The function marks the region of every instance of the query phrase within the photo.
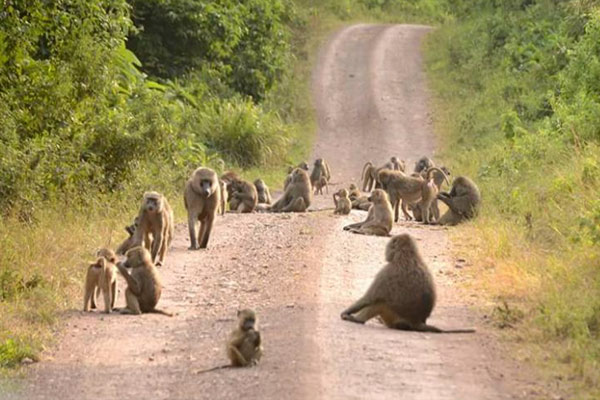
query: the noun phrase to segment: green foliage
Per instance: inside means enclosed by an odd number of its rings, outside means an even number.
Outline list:
[[[273,85],[286,65],[288,54],[288,30],[284,22],[293,17],[290,3],[280,0],[249,0],[242,2],[230,0],[132,0],[133,20],[138,29],[129,38],[128,45],[142,60],[144,71],[161,78],[173,79],[194,70],[212,70],[218,79],[239,93],[251,96],[256,100],[262,100]]]
[[[600,274],[597,267],[600,256],[600,210],[596,194],[600,189],[600,15],[597,1],[514,0],[510,1],[481,1],[455,1],[453,9],[454,16],[432,34],[428,42],[427,63],[441,114],[439,123],[448,139],[448,153],[453,170],[474,177],[480,186],[485,199],[481,225],[475,222],[476,232],[488,230],[483,224],[506,227],[512,232],[510,247],[538,254],[532,259],[516,252],[507,255],[509,265],[518,265],[518,274],[535,276],[541,286],[529,288],[527,320],[534,342],[558,341],[561,351],[553,352],[553,358],[570,361],[571,372],[584,378],[591,388],[600,381],[596,368],[600,353],[597,339],[600,335],[598,291],[600,287]],[[501,245],[491,240],[486,243],[490,253]],[[509,287],[497,290],[504,295],[514,295]]]
[[[34,353],[32,349],[26,344],[20,341],[17,341],[13,339],[7,339],[2,343],[0,343],[0,367],[10,367],[15,365],[25,358],[35,359]]]

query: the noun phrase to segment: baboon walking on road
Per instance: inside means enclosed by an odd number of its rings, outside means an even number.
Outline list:
[[[221,189],[217,175],[212,169],[201,167],[194,171],[192,175],[186,184],[184,194],[184,204],[188,213],[188,225],[190,240],[190,250],[202,249],[206,248],[209,240],[213,225],[221,200]],[[196,228],[199,222],[200,224],[198,232],[198,236],[196,236]]]

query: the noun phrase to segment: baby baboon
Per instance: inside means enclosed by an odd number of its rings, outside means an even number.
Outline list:
[[[358,223],[347,225],[343,229],[356,233],[368,235],[385,236],[389,236],[393,224],[392,219],[392,209],[386,192],[381,189],[375,189],[370,195],[369,200],[372,204],[368,211],[367,217],[365,221]]]
[[[333,200],[335,205],[335,209],[334,214],[338,214],[347,215],[351,212],[351,202],[348,196],[348,191],[342,188],[337,192],[333,194]]]
[[[413,203],[421,202],[421,204],[427,204],[427,208],[421,207],[423,214],[427,214],[424,219],[429,221],[429,208],[435,196],[428,184],[431,179],[431,173],[436,170],[444,174],[438,167],[432,167],[427,172],[426,178],[411,176],[407,176],[399,171],[392,171],[387,169],[381,170],[378,174],[378,179],[382,186],[388,193],[393,207],[395,211],[394,217],[394,221],[397,222],[399,218],[400,201],[402,201],[402,210],[406,219],[411,220],[412,218],[407,210],[407,205]]]
[[[168,316],[172,316],[172,314],[155,308],[161,296],[162,286],[158,271],[152,262],[150,253],[143,246],[137,246],[127,251],[125,262],[121,262],[117,263],[117,267],[127,283],[127,288],[125,292],[126,302],[126,308],[120,310],[121,314],[133,314],[138,315],[142,313],[160,313]],[[131,268],[131,272],[127,271]]]
[[[238,323],[236,329],[233,330],[227,345],[227,354],[231,362],[231,366],[241,367],[255,365],[258,363],[262,355],[261,337],[258,328],[258,321],[254,311],[249,309],[238,311]]]
[[[139,224],[139,215],[134,218],[133,224],[125,227],[126,232],[129,234],[129,237],[123,241],[116,251],[116,254],[124,255],[126,251],[136,245],[135,240],[135,233],[138,228]]]
[[[430,168],[435,167],[435,163],[428,157],[424,156],[416,162],[415,165],[414,172],[420,173],[429,169]]]
[[[152,259],[158,265],[162,265],[168,249],[174,235],[174,218],[173,211],[166,199],[162,194],[155,192],[144,192],[142,204],[138,216],[139,220],[139,224],[135,231],[135,238],[134,243],[136,246],[144,243],[146,248],[151,251]]]
[[[388,263],[377,274],[365,295],[340,314],[343,320],[359,323],[364,323],[370,319],[378,316],[387,327],[396,329],[440,333],[471,333],[474,329],[448,330],[442,330],[426,323],[435,305],[436,293],[432,275],[424,262],[412,237],[406,233],[392,237],[386,248],[386,259]]]
[[[225,214],[226,210],[226,206],[228,202],[228,183],[220,179],[219,178],[220,194],[220,201],[217,213],[220,213],[222,217]]]
[[[308,173],[304,170],[299,168],[293,169],[291,181],[282,195],[270,208],[270,211],[275,212],[303,212],[307,210],[312,201],[312,189]]]
[[[319,194],[323,195],[323,187],[327,188],[326,189],[326,193],[328,194],[328,184],[327,180],[325,176],[321,176],[317,182],[315,182],[314,187],[315,189],[314,194]]]
[[[258,196],[258,203],[269,204],[273,203],[272,202],[272,198],[268,187],[265,182],[261,179],[257,179],[254,181],[254,185],[256,188]]]
[[[254,211],[258,202],[258,195],[256,187],[252,183],[242,180],[235,180],[231,183],[232,189],[232,193],[229,204],[231,211],[241,213],[250,213]]]
[[[236,327],[231,333],[226,346],[227,355],[230,360],[230,364],[215,367],[203,370],[197,371],[197,373],[203,373],[226,368],[252,366],[258,364],[262,356],[263,351],[261,341],[261,336],[258,327],[258,321],[255,312],[250,309],[245,309],[237,312],[238,319]]]
[[[463,221],[475,217],[479,208],[481,200],[480,192],[476,184],[468,178],[463,176],[459,176],[453,181],[450,193],[444,192],[439,193],[437,198],[443,202],[448,206],[447,212],[439,219],[438,224],[443,225],[455,225]]]
[[[114,307],[117,294],[117,270],[114,263],[118,260],[115,253],[108,249],[102,249],[97,252],[97,260],[89,264],[86,277],[84,292],[84,305],[83,310],[87,312],[92,308],[96,308],[95,300],[96,302],[97,291],[102,291],[105,307],[105,312],[110,313]]]
[[[221,187],[217,175],[212,169],[201,167],[195,170],[186,184],[184,194],[184,204],[188,213],[188,224],[190,240],[190,250],[202,249],[207,247],[213,224],[220,203],[223,207],[221,200]],[[196,236],[196,227],[199,220],[200,226],[198,232],[198,236]]]

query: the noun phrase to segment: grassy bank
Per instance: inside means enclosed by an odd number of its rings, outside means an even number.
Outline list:
[[[454,230],[455,241],[474,263],[471,272],[474,289],[501,305],[495,312],[499,326],[511,327],[510,336],[526,343],[528,348],[537,348],[533,358],[553,376],[573,383],[578,397],[593,397],[599,395],[600,321],[600,224],[598,196],[600,188],[600,94],[598,90],[600,57],[600,11],[598,2],[515,1],[495,4],[482,1],[456,5],[454,17],[430,35],[427,46],[427,64],[435,99],[436,127],[445,149],[443,156],[454,170],[474,178],[482,190],[484,204],[480,218]]]

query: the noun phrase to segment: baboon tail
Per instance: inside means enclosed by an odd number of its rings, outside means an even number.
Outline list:
[[[435,326],[424,323],[418,326],[417,326],[415,330],[418,331],[422,332],[441,333],[475,333],[476,331],[475,329],[471,328],[465,329],[461,329],[443,330]]]
[[[426,179],[428,182],[431,178],[431,173],[435,171],[437,171],[441,173],[444,178],[444,179],[449,186],[450,186],[450,183],[444,171],[437,167],[431,167],[427,170]]]
[[[199,374],[209,372],[221,369],[231,368],[233,366],[229,364],[225,365],[224,365],[213,367],[208,369],[200,370],[199,370],[194,373]]]
[[[365,173],[368,169],[368,168],[373,166],[373,164],[369,161],[367,161],[363,167],[363,169],[361,175],[361,180],[364,181],[365,179]]]
[[[154,309],[149,312],[152,313],[159,314],[171,317],[175,316],[174,315],[173,313],[158,309]]]

